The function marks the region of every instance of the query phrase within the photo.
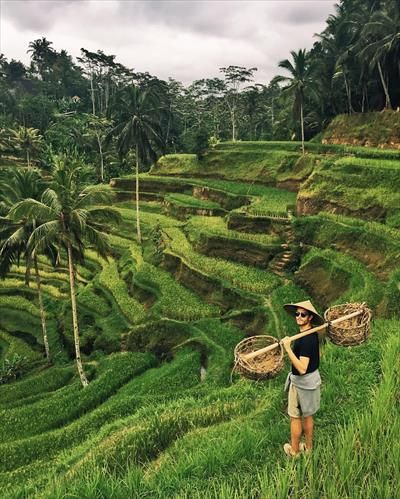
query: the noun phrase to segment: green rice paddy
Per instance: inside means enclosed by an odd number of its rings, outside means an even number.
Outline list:
[[[308,143],[306,158],[301,158],[300,143],[254,143],[221,143],[200,162],[193,155],[173,155],[162,158],[142,180],[163,182],[165,188],[159,199],[141,202],[142,247],[137,243],[134,200],[116,203],[123,222],[108,231],[111,253],[106,260],[88,248],[85,261],[77,267],[77,302],[84,365],[90,384],[83,390],[75,369],[68,275],[65,265],[54,270],[45,258],[38,259],[53,363],[49,368],[45,362],[36,283],[25,284],[25,267],[16,265],[0,284],[0,363],[17,355],[27,358],[29,368],[19,381],[0,385],[0,489],[2,498],[224,498],[397,498],[400,476],[399,379],[397,370],[400,349],[399,334],[400,234],[394,221],[399,158],[397,152]],[[257,383],[232,374],[234,346],[246,336],[266,333],[278,338],[297,332],[292,319],[282,310],[282,304],[311,298],[320,311],[337,303],[366,301],[374,314],[369,341],[349,349],[326,342],[321,345],[322,405],[316,417],[314,453],[289,461],[281,450],[289,437],[283,383],[289,364],[272,380]],[[229,229],[226,215],[187,213],[184,220],[165,210],[166,200],[178,208],[216,209],[238,200],[244,203],[231,209],[250,219],[245,229]],[[293,217],[288,227],[257,226],[257,214],[281,215],[304,198],[318,201],[318,208]],[[273,248],[275,257],[263,266],[249,265],[248,252],[268,252]],[[293,267],[278,274],[274,265],[288,248],[293,252]],[[212,240],[227,250],[218,257],[208,255],[205,242]],[[277,185],[287,180],[295,181],[300,192],[289,191]],[[168,191],[168,185],[185,185],[186,192]],[[376,206],[387,211],[386,217],[376,211]],[[373,187],[366,179],[376,179]],[[287,242],[291,230],[294,240]]]

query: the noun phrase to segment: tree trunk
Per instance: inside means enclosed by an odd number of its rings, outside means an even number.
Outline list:
[[[36,254],[33,256],[36,279],[37,288],[38,292],[38,297],[40,313],[42,327],[44,346],[45,348],[46,358],[49,365],[51,362],[50,352],[48,340],[46,323],[46,319],[41,290],[41,283]]]
[[[351,91],[349,83],[348,83],[344,69],[343,70],[343,74],[346,92],[348,104],[348,114],[352,114],[354,111],[351,100]]]
[[[91,92],[92,108],[92,114],[95,115],[95,98],[94,94],[93,77],[93,73],[91,70],[90,81]]]
[[[363,86],[362,99],[361,112],[364,113],[365,111],[366,94],[365,90],[365,86]]]
[[[235,112],[234,107],[231,112],[232,128],[232,141],[236,141],[236,127],[235,116]]]
[[[88,385],[88,381],[85,375],[81,359],[80,348],[80,341],[78,323],[77,310],[75,290],[75,281],[73,263],[72,250],[71,245],[72,244],[68,243],[67,248],[68,257],[69,275],[70,287],[71,303],[72,311],[73,327],[76,358],[77,367],[81,382],[84,388]]]
[[[106,80],[105,97],[105,112],[107,115],[108,111],[109,102],[110,88],[110,80],[108,76]]]
[[[303,156],[305,154],[304,141],[304,126],[303,107],[303,101],[301,100],[300,104],[301,122],[301,130],[302,148],[302,152]]]
[[[30,168],[30,157],[29,150],[27,150],[27,160],[28,168]]]
[[[166,148],[168,145],[169,138],[170,132],[171,121],[172,111],[172,106],[170,103],[168,117],[167,129],[165,143]]]
[[[142,240],[141,241],[140,221],[139,198],[139,160],[138,145],[136,145],[136,214],[137,232],[138,242],[141,246]]]
[[[100,157],[100,178],[101,182],[104,182],[104,160],[100,136],[96,128],[95,129],[95,133],[98,144]]]
[[[272,98],[271,101],[271,127],[273,133],[274,123],[274,98]]]
[[[389,94],[387,85],[385,81],[381,65],[379,60],[378,63],[378,67],[379,73],[384,91],[385,95],[386,102],[385,105],[385,109],[392,109],[392,106]]]
[[[25,268],[26,266],[25,275],[25,285],[28,287],[30,287],[30,283],[31,269],[30,262],[28,257],[26,257],[25,260]]]

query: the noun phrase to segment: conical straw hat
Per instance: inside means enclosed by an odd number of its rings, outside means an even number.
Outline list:
[[[315,325],[320,325],[324,324],[324,320],[318,313],[313,305],[310,300],[304,301],[292,304],[288,304],[282,305],[288,314],[295,316],[297,308],[302,308],[308,311],[314,315],[311,322]]]

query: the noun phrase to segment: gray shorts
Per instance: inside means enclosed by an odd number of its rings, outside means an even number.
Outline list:
[[[312,390],[301,389],[296,387],[293,383],[290,383],[288,395],[288,413],[290,417],[297,418],[310,416],[317,412],[320,407],[320,386]]]

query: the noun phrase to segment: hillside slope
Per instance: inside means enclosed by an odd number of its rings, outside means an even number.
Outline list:
[[[321,143],[326,144],[355,145],[359,146],[400,149],[400,113],[397,111],[386,110],[382,112],[366,113],[356,113],[349,115],[342,115],[336,116],[323,133],[321,137]]]
[[[73,342],[66,268],[53,269],[45,258],[39,258],[52,351],[57,352],[54,366],[45,369],[36,288],[24,286],[24,267],[13,267],[10,275],[0,283],[0,353],[2,361],[18,353],[31,361],[31,371],[17,382],[0,386],[0,485],[3,498],[128,497],[153,498],[262,498],[291,497],[396,498],[399,479],[399,380],[396,369],[399,357],[400,239],[395,208],[400,152],[307,143],[307,155],[301,156],[298,143],[229,143],[219,145],[200,162],[191,155],[164,156],[149,174],[143,174],[140,181],[143,249],[135,238],[134,179],[130,176],[111,181],[123,223],[107,229],[112,251],[107,260],[97,256],[93,248],[88,250],[85,263],[77,267],[78,307],[84,362],[91,384],[82,390],[73,362]],[[315,452],[295,462],[287,460],[281,449],[288,436],[288,421],[282,388],[288,363],[276,378],[258,383],[231,375],[234,346],[246,336],[266,334],[279,338],[297,331],[292,319],[283,311],[282,304],[312,298],[320,311],[339,303],[366,301],[374,313],[371,336],[364,344],[346,349],[326,342],[322,346],[323,405],[316,418]],[[381,196],[368,199],[378,184]],[[351,198],[359,187],[365,195]]]

